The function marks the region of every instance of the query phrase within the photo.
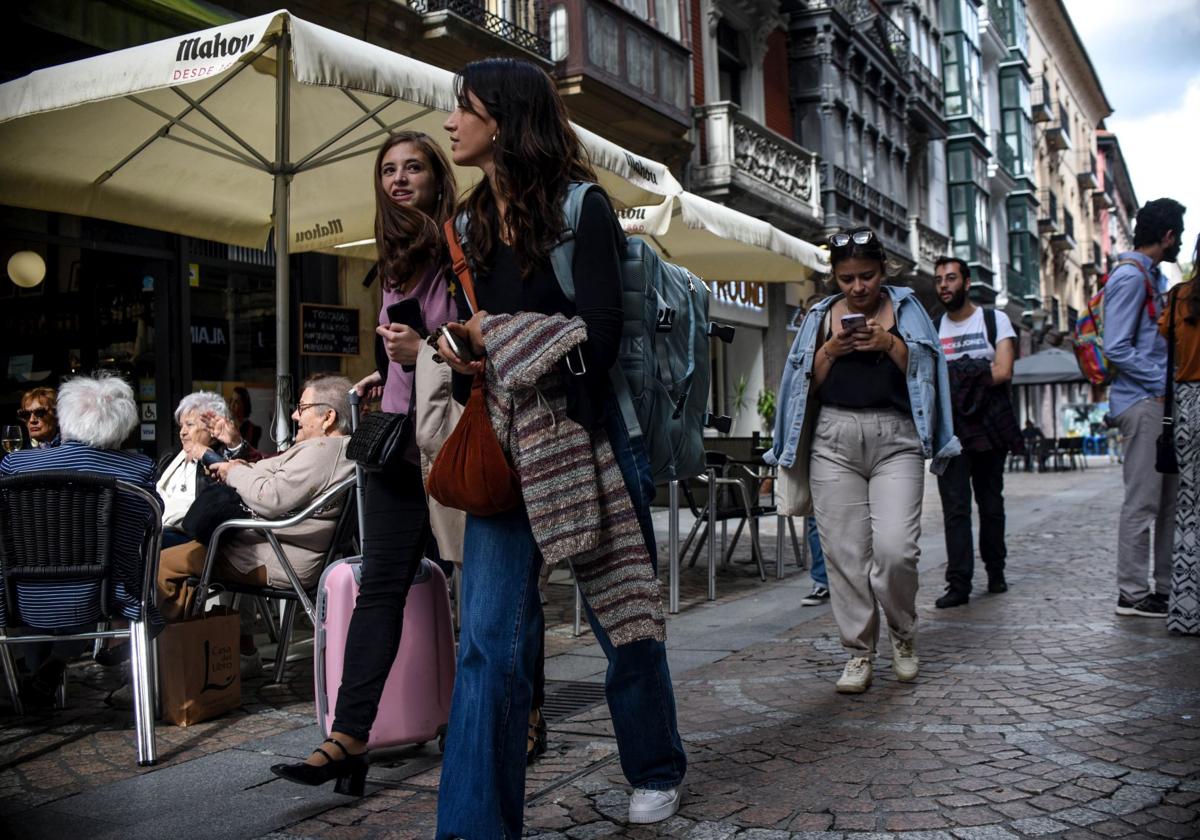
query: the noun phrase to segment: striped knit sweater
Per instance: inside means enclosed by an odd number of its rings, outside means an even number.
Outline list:
[[[630,496],[605,431],[601,428],[590,434],[566,415],[566,395],[557,363],[574,347],[586,340],[586,328],[582,319],[534,313],[518,313],[487,316],[481,324],[488,359],[486,378],[489,416],[502,447],[511,458],[519,478],[532,533],[546,563],[553,565],[565,559],[570,563],[583,595],[616,646],[644,639],[665,640],[665,623],[659,588]]]

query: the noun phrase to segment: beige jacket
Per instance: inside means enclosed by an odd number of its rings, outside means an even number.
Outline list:
[[[305,506],[332,486],[353,475],[353,463],[345,457],[349,436],[332,436],[303,441],[282,453],[251,465],[239,465],[229,471],[227,480],[250,509],[263,518],[278,519]],[[320,564],[329,546],[340,510],[340,506],[329,509],[294,527],[276,533],[289,561],[307,587],[314,584],[321,571]],[[266,539],[258,534],[242,533],[229,540],[221,552],[239,571],[250,572],[259,567],[266,567],[269,581],[272,585],[289,586],[288,579]]]

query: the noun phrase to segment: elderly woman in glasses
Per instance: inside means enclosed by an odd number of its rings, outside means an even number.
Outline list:
[[[916,595],[924,460],[932,459],[931,471],[938,475],[961,449],[953,431],[947,369],[935,327],[911,290],[885,285],[887,254],[871,230],[864,228],[832,235],[829,241],[835,293],[814,307],[805,318],[792,347],[780,388],[773,448],[764,459],[780,466],[781,512],[815,515],[827,566],[832,609],[849,659],[835,686],[840,693],[864,693],[871,683],[882,606],[891,642],[893,673],[903,683],[918,676]]]
[[[218,394],[207,391],[198,391],[183,397],[174,413],[179,430],[180,449],[161,471],[157,489],[164,503],[163,532],[163,548],[186,543],[190,538],[179,529],[199,490],[212,481],[202,461],[205,452],[212,451],[226,459],[240,459],[250,463],[259,461],[263,456],[241,436],[225,400]]]
[[[353,464],[345,456],[350,431],[348,393],[352,385],[345,377],[317,374],[307,381],[292,416],[298,427],[294,445],[283,453],[252,464],[238,458],[210,465],[208,473],[235,490],[245,506],[255,515],[274,519],[306,506],[322,493],[353,474]],[[289,587],[290,581],[267,540],[259,534],[242,533],[222,541],[214,573],[215,578],[243,583]],[[276,534],[299,578],[306,587],[314,585],[321,571],[321,560],[329,546],[341,508],[326,510],[306,521]],[[207,548],[197,542],[188,542],[162,551],[158,580],[160,610],[168,620],[181,619],[187,612],[192,594],[186,579],[202,572]],[[242,643],[243,675],[249,676],[261,667],[251,631],[252,613],[243,613]]]
[[[25,392],[21,398],[21,407],[17,413],[20,420],[24,424],[32,447],[57,446],[60,441],[56,409],[57,401],[55,389],[40,387]]]

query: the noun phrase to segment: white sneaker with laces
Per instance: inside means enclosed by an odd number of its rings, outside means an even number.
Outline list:
[[[677,787],[669,790],[635,789],[632,794],[629,801],[629,815],[628,822],[632,824],[648,824],[660,822],[676,814],[679,808],[681,800],[681,795]]]
[[[891,637],[893,657],[892,662],[892,670],[899,681],[904,682],[913,681],[919,674],[919,660],[915,653],[915,641],[901,639],[893,635]]]
[[[865,692],[871,683],[873,668],[871,660],[867,657],[853,657],[847,662],[842,675],[836,682],[836,692],[847,694],[856,694]]]

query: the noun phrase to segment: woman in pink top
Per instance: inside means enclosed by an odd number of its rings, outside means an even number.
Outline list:
[[[339,791],[361,796],[367,760],[367,742],[385,682],[399,646],[406,598],[430,535],[429,516],[419,464],[415,460],[388,471],[367,473],[364,500],[363,568],[360,590],[347,635],[344,670],[330,736],[305,762],[271,767],[275,775],[301,784],[318,785],[337,778]],[[408,297],[419,301],[425,335],[457,316],[447,283],[450,272],[441,227],[455,210],[456,186],[451,168],[442,150],[424,133],[406,132],[390,136],[380,149],[375,160],[376,238],[383,298],[377,331],[386,363],[355,385],[359,395],[381,399],[384,412],[408,413],[413,392],[413,370],[423,335],[411,326],[389,322],[387,307]]]

